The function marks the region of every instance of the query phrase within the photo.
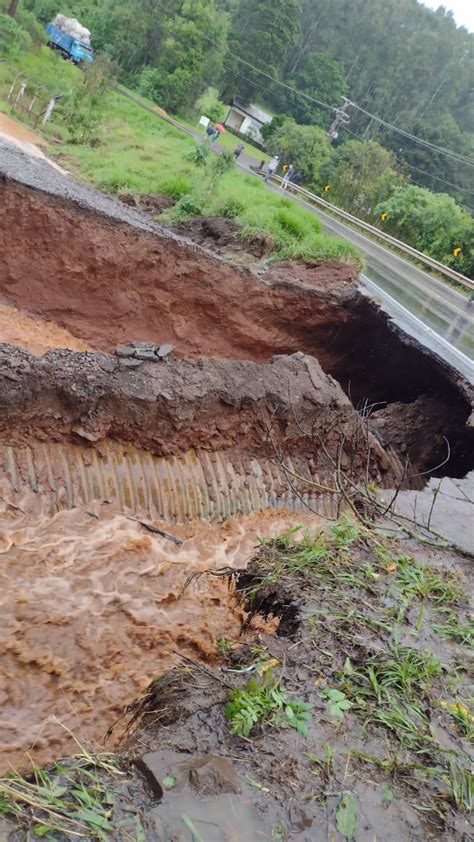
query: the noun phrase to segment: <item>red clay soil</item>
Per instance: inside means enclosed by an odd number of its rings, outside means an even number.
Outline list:
[[[0,182],[5,219],[0,236],[0,250],[4,264],[0,282],[0,294],[10,304],[56,324],[96,349],[111,351],[117,343],[141,340],[173,344],[177,356],[196,357],[204,356],[267,362],[276,354],[290,354],[300,351],[317,357],[323,369],[338,380],[354,401],[412,401],[425,394],[440,396],[467,416],[471,410],[449,371],[388,322],[387,317],[356,288],[353,268],[343,263],[306,265],[290,263],[252,270],[236,266],[152,223],[146,215],[128,209],[125,205],[67,181],[67,197],[37,189],[5,177]],[[60,179],[51,189],[66,190]],[[45,170],[40,180],[54,178]]]
[[[117,343],[132,340],[171,342],[182,356],[216,356],[235,359],[267,360],[274,354],[306,350],[310,334],[311,344],[323,367],[331,362],[330,352],[325,351],[335,333],[351,318],[350,310],[340,306],[354,298],[354,290],[348,286],[353,277],[353,269],[343,264],[297,270],[305,286],[292,278],[292,269],[265,272],[259,277],[251,271],[237,268],[175,237],[160,237],[12,182],[6,182],[2,189],[7,222],[1,244],[5,262],[1,292],[11,304],[50,319],[100,350],[112,350]]]

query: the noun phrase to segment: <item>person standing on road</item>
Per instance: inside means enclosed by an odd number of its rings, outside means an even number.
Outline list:
[[[279,164],[279,156],[274,156],[269,162],[267,167],[267,171],[264,177],[264,181],[267,182],[271,177],[273,175]]]
[[[240,142],[234,150],[234,153],[233,153],[236,160],[237,160],[244,149],[244,143]]]
[[[290,164],[287,168],[285,172],[280,186],[282,190],[286,190],[288,184],[291,180],[295,172],[295,168]]]

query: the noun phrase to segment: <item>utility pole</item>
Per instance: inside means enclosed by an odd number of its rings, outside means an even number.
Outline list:
[[[328,131],[328,135],[331,141],[338,138],[340,126],[349,122],[350,118],[349,114],[347,113],[348,109],[352,104],[347,98],[343,97],[343,105],[334,109],[335,116]]]

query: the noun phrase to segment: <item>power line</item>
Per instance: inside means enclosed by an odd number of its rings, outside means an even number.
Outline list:
[[[446,148],[420,138],[388,122],[377,116],[372,114],[354,102],[349,100],[349,104],[371,119],[377,122],[391,130],[438,153],[446,155],[458,161],[474,167],[474,160],[466,156],[462,155]]]

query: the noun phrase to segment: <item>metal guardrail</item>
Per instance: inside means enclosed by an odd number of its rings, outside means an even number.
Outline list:
[[[459,273],[442,263],[434,259],[399,240],[381,231],[371,224],[365,222],[330,203],[313,193],[304,188],[290,182],[287,189],[302,195],[313,203],[319,205],[332,213],[374,235],[383,241],[395,246],[399,250],[413,257],[431,267],[441,274],[452,279],[470,289],[474,290],[474,281]],[[273,175],[272,178],[280,183],[284,180],[279,175]]]

